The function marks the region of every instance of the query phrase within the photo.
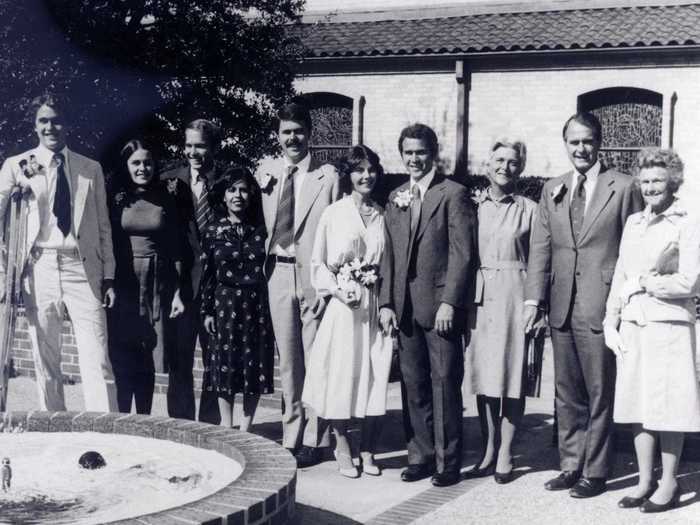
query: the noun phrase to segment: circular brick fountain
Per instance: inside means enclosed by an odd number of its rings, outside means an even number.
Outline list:
[[[124,525],[149,524],[189,525],[206,524],[276,525],[289,522],[294,512],[296,476],[296,462],[288,451],[270,440],[251,434],[207,424],[158,416],[146,416],[131,414],[84,412],[7,412],[0,415],[5,428],[21,428],[27,432],[97,432],[130,435],[167,440],[182,444],[216,451],[238,462],[243,468],[241,475],[223,489],[198,501],[160,512],[115,522]]]

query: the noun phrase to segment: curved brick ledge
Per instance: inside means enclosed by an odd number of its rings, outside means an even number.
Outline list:
[[[21,425],[27,432],[81,432],[90,431],[132,435],[167,440],[201,448],[214,450],[239,462],[243,468],[242,474],[225,488],[198,501],[168,510],[112,523],[123,525],[150,524],[166,525],[275,525],[288,523],[294,514],[296,478],[296,464],[292,455],[285,449],[270,440],[248,433],[207,424],[158,416],[112,413],[86,412],[36,412],[0,412],[0,419],[6,426],[17,427]]]

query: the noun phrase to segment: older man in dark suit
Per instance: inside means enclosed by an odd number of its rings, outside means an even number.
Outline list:
[[[561,474],[544,485],[547,490],[570,490],[570,496],[580,498],[596,496],[604,491],[610,466],[612,419],[612,405],[614,397],[615,365],[614,355],[605,347],[602,324],[606,302],[618,254],[619,243],[627,217],[641,208],[641,199],[631,177],[603,167],[597,157],[601,142],[601,125],[594,115],[579,112],[564,124],[563,136],[568,155],[575,169],[544,184],[531,244],[526,291],[525,313],[528,330],[547,308],[553,344]]]
[[[196,119],[186,126],[184,151],[188,164],[161,174],[161,179],[167,181],[169,192],[174,193],[185,238],[183,256],[183,276],[190,276],[181,286],[181,296],[186,306],[184,316],[169,322],[166,330],[165,345],[167,364],[169,371],[168,400],[168,412],[171,417],[195,419],[193,369],[195,348],[198,339],[202,348],[204,364],[207,365],[208,336],[200,318],[199,302],[201,298],[199,287],[203,267],[201,259],[202,248],[200,242],[201,234],[214,213],[209,204],[208,194],[219,176],[214,160],[220,145],[220,131],[217,125],[205,119]],[[205,373],[200,401],[199,421],[217,424],[220,419],[216,394],[207,389],[207,377]]]
[[[404,129],[399,137],[398,147],[411,179],[390,195],[386,211],[387,243],[394,255],[382,262],[379,301],[380,307],[380,323],[385,333],[398,328],[401,347],[400,357],[405,430],[408,442],[408,467],[401,473],[402,480],[409,482],[431,476],[434,486],[449,486],[459,481],[462,443],[462,407],[461,384],[463,376],[463,351],[459,319],[463,318],[475,258],[476,220],[472,203],[465,188],[446,178],[436,170],[438,143],[434,130],[422,124],[414,124]]]

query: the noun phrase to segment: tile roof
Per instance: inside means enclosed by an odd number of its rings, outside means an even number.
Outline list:
[[[665,46],[683,46],[700,44],[700,4],[625,7],[482,14],[408,20],[386,20],[358,22],[301,24],[294,26],[294,31],[309,49],[311,57],[452,54],[483,52],[506,52]]]

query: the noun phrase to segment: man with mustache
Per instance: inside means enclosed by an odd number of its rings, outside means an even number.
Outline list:
[[[167,183],[169,191],[175,195],[184,237],[182,249],[183,276],[189,276],[181,285],[181,297],[185,304],[185,312],[177,320],[167,320],[164,342],[169,379],[167,399],[169,416],[173,417],[194,420],[195,414],[193,371],[195,347],[198,339],[202,350],[203,363],[208,364],[208,336],[200,316],[200,281],[203,268],[201,239],[206,226],[213,216],[214,212],[209,203],[208,194],[221,175],[214,161],[221,144],[221,129],[214,123],[205,119],[196,119],[188,124],[185,130],[184,153],[188,164],[163,173],[160,178]],[[209,388],[206,369],[203,378],[198,420],[218,425],[220,418],[216,394]]]
[[[563,128],[564,145],[574,170],[547,182],[543,188],[531,241],[525,298],[526,330],[530,331],[544,311],[548,311],[554,355],[556,412],[558,419],[558,438],[561,474],[544,485],[548,491],[567,490],[572,498],[589,498],[604,492],[611,462],[612,444],[612,405],[614,397],[615,365],[614,354],[605,347],[602,324],[606,301],[616,263],[621,236],[627,217],[642,208],[641,198],[632,178],[603,166],[597,158],[602,139],[601,124],[593,114],[579,113],[569,118]]]
[[[66,144],[68,129],[69,108],[56,95],[46,94],[34,99],[30,105],[30,116],[40,144],[35,148],[6,160],[0,172],[0,217],[5,217],[13,186],[22,185],[28,193],[28,211],[26,226],[26,259],[19,264],[24,270],[22,293],[32,344],[40,409],[52,411],[66,410],[61,368],[61,330],[65,308],[71,318],[78,351],[86,410],[104,412],[116,410],[116,393],[112,369],[108,356],[105,308],[111,308],[116,303],[113,285],[115,264],[103,173],[100,164],[69,149]],[[0,265],[0,283],[5,281],[4,259]]]
[[[311,409],[304,409],[301,398],[305,375],[305,365],[321,318],[329,298],[318,296],[310,281],[310,260],[317,227],[321,214],[326,207],[341,196],[336,169],[329,165],[320,165],[310,154],[309,147],[312,125],[309,109],[295,101],[282,107],[278,112],[275,130],[283,155],[258,166],[256,177],[261,187],[264,218],[268,235],[266,247],[268,254],[265,268],[268,281],[270,310],[279,357],[280,378],[282,385],[282,403],[283,445],[295,454],[297,465],[301,468],[317,464],[321,459],[321,448],[329,445],[328,423],[314,415]]]
[[[459,482],[462,450],[462,405],[461,384],[464,372],[461,324],[471,283],[475,275],[476,239],[476,220],[474,208],[466,188],[450,180],[437,170],[438,141],[435,132],[425,124],[414,124],[402,130],[397,146],[409,174],[409,181],[390,194],[385,215],[387,252],[394,255],[383,259],[380,270],[379,323],[386,335],[398,329],[401,346],[400,359],[404,427],[408,444],[408,466],[401,474],[402,481],[411,482],[431,476],[433,486],[448,486]]]

